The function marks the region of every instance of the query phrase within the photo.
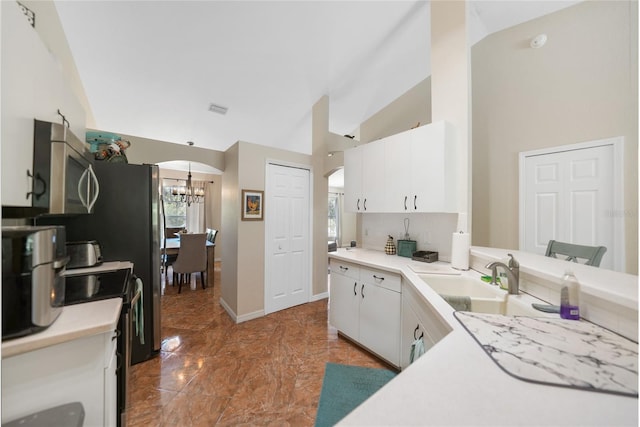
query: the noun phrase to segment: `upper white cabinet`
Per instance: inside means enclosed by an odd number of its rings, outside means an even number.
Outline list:
[[[456,212],[457,175],[456,142],[453,126],[444,120],[400,133],[356,148],[345,152],[345,191],[346,209],[352,212],[384,212],[395,213],[418,212]]]
[[[38,33],[28,22],[16,2],[0,2],[1,12],[1,60],[3,65],[1,76],[1,131],[2,205],[28,207],[33,202],[27,195],[32,189],[32,181],[28,176],[27,171],[32,172],[34,132],[34,119],[61,123],[61,118],[58,114],[58,109],[67,118],[74,133],[83,137],[86,131],[85,112],[67,81],[58,62],[42,41]]]
[[[381,212],[385,211],[384,174],[384,158],[385,154],[384,143],[380,140],[345,151],[344,159],[345,165],[344,171],[345,175],[345,204],[348,211],[355,212]],[[346,189],[349,184],[349,190]]]

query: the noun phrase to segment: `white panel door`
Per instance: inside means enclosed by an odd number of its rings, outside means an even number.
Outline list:
[[[593,246],[606,246],[607,250],[599,267],[610,269],[614,268],[614,260],[623,254],[616,253],[614,216],[612,212],[614,204],[614,146],[611,144],[537,155],[526,156],[524,160],[524,210],[523,214],[524,246],[520,249],[544,255],[549,240],[553,239],[565,242]]]
[[[309,202],[310,185],[309,181],[310,175],[308,170],[269,164],[267,168],[267,183],[265,207],[266,249],[266,259],[265,310],[266,314],[308,302],[311,288],[310,263],[310,215]]]

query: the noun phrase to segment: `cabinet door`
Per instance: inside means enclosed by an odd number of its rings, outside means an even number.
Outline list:
[[[344,334],[355,340],[358,340],[359,324],[359,309],[360,299],[358,291],[359,285],[357,280],[341,274],[337,274],[332,271],[331,275],[330,290],[330,324]]]
[[[400,365],[403,370],[410,365],[410,358],[411,346],[416,339],[422,337],[425,349],[425,351],[432,347],[434,343],[427,332],[423,323],[416,313],[409,301],[410,297],[403,295],[402,298],[402,312],[401,335],[401,347],[400,351],[401,355],[401,360]]]
[[[344,189],[345,211],[352,212],[361,212],[362,206],[362,146],[344,151]]]
[[[370,283],[362,283],[358,291],[361,297],[360,310],[360,329],[359,342],[363,345],[397,367],[400,363],[399,352],[400,341],[399,336],[400,332],[401,294]]]
[[[28,23],[16,2],[0,2],[1,12],[1,59],[3,66],[1,77],[1,135],[2,205],[13,206],[31,206],[31,198],[25,197],[31,190],[31,181],[27,175],[27,170],[32,171],[34,112],[37,97],[35,79],[40,66],[38,53],[42,48],[36,32]]]
[[[455,212],[456,206],[456,176],[455,141],[452,137],[451,127],[446,122],[442,121],[414,129],[412,133],[411,151],[412,193],[411,207],[414,212]]]
[[[362,205],[362,211],[367,212],[384,212],[385,196],[385,160],[384,141],[380,140],[362,146],[362,194],[363,198]]]
[[[119,358],[124,364],[125,362],[122,355],[117,354],[117,340],[114,336],[110,341],[105,343],[107,348],[106,359],[108,363],[104,371],[104,426],[113,426],[117,425],[118,410],[117,405],[117,374],[116,370]]]
[[[411,212],[411,172],[411,138],[409,134],[405,132],[400,134],[394,135],[385,139],[384,159],[385,163],[385,187],[386,211],[402,213],[407,212]]]

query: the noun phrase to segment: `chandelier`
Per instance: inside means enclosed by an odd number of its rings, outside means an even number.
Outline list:
[[[175,202],[179,202],[186,203],[188,207],[193,203],[200,203],[203,201],[205,193],[204,188],[200,187],[192,187],[192,177],[190,169],[190,162],[189,167],[188,176],[186,182],[186,186],[174,186],[171,191]]]

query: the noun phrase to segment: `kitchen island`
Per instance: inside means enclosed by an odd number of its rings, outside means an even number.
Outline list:
[[[527,382],[509,375],[494,362],[455,317],[453,308],[448,304],[421,279],[416,272],[430,269],[437,274],[437,270],[446,271],[448,264],[440,262],[431,265],[396,256],[387,256],[382,252],[363,249],[348,250],[342,249],[328,255],[332,259],[379,269],[402,275],[403,286],[409,286],[423,298],[423,302],[430,305],[448,325],[451,330],[423,355],[380,390],[341,421],[340,425],[578,425],[638,425],[638,398],[613,394]],[[586,290],[594,294],[600,291],[608,302],[637,307],[637,289],[626,295],[624,289],[616,288],[612,295],[598,288],[597,284],[589,283]],[[505,257],[506,251],[477,248],[472,251],[472,257],[487,259]],[[537,269],[534,262],[514,251],[514,255],[521,263],[522,269],[529,274],[535,274]],[[461,274],[481,276],[478,272],[470,271]],[[600,271],[596,274],[607,276],[606,272]]]

